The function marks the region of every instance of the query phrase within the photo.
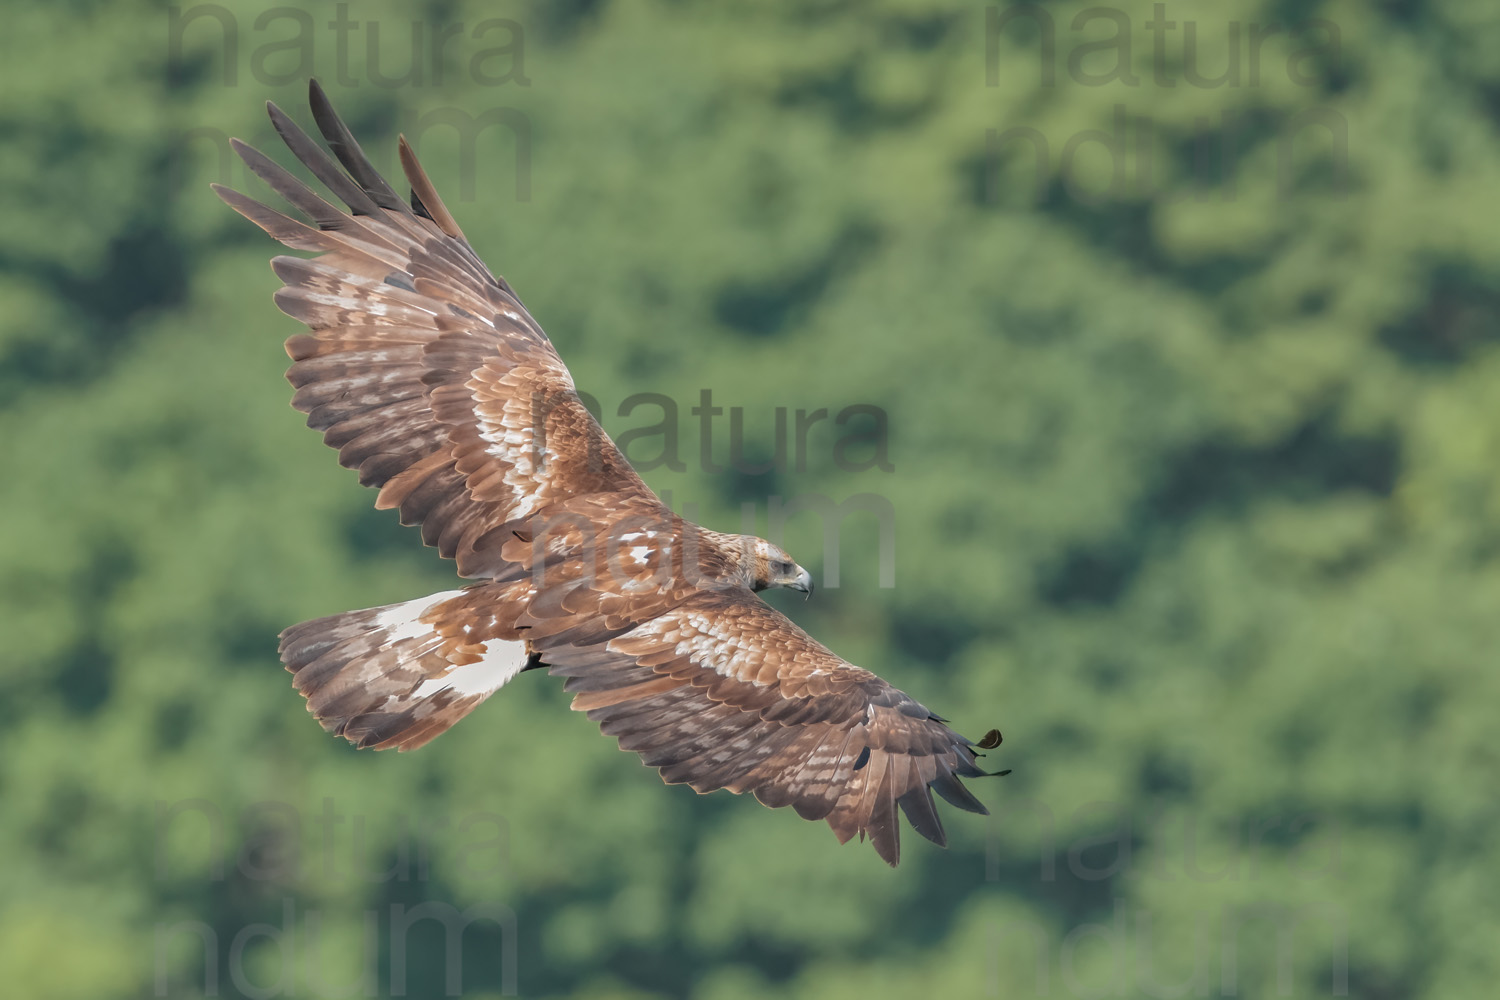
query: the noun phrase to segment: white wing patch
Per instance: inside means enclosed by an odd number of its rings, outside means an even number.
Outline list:
[[[720,620],[694,610],[656,619],[642,624],[631,635],[654,635],[674,644],[674,651],[678,656],[687,655],[697,663],[723,675],[759,686],[765,686],[770,682],[757,675],[766,653],[763,649],[735,641],[734,637],[723,635],[719,630]],[[618,640],[611,640],[607,648],[618,649]]]
[[[514,507],[509,516],[518,518],[528,516],[542,504],[537,489],[544,477],[546,454],[537,455],[533,442],[534,438],[532,398],[526,397],[504,401],[498,425],[487,418],[479,419],[478,436],[488,445],[487,452],[509,466],[503,474],[503,481],[513,492]],[[469,386],[471,393],[480,387],[471,379]]]

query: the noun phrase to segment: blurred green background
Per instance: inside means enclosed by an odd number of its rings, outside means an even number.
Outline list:
[[[1500,24],[1485,1],[945,6],[917,3],[436,2],[299,9],[237,0],[221,5],[83,4],[7,8],[0,149],[0,609],[0,797],[0,982],[13,997],[496,995],[664,998],[995,996],[1487,997],[1500,975],[1496,645],[1500,645]],[[413,755],[358,753],[312,724],[276,658],[276,632],[295,621],[447,589],[453,571],[359,487],[289,406],[281,341],[301,328],[273,308],[272,242],[209,194],[215,179],[267,198],[222,143],[237,134],[287,162],[262,113],[269,97],[306,124],[305,79],[315,73],[383,168],[404,129],[483,258],[512,282],[616,431],[655,423],[657,411],[615,412],[631,392],[660,392],[679,401],[684,471],[649,468],[648,482],[726,531],[777,496],[883,496],[896,514],[895,586],[880,587],[875,519],[854,515],[841,532],[841,585],[777,604],[837,651],[902,686],[972,736],[999,725],[1010,778],[977,783],[991,819],[947,812],[949,851],[907,833],[899,870],[786,811],[663,784],[567,706],[556,679],[522,677],[435,744]],[[889,414],[889,468],[840,469],[831,421],[809,433],[806,467],[761,474],[705,470],[695,406],[701,389],[742,412],[746,459],[774,454],[775,411],[871,405]],[[476,916],[450,957],[436,919],[394,933],[423,901]],[[792,519],[787,546],[820,574],[822,527],[810,513]],[[493,116],[467,153],[444,121]],[[709,441],[720,466],[731,447],[727,414]]]

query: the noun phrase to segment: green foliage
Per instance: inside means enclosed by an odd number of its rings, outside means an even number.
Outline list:
[[[885,0],[876,4],[454,3],[360,6],[344,59],[326,9],[312,16],[312,61],[277,44],[300,36],[289,10],[235,0],[212,9],[130,3],[9,11],[0,174],[0,497],[0,685],[10,720],[0,737],[0,979],[16,997],[202,996],[206,932],[220,996],[278,983],[302,996],[349,995],[363,969],[392,991],[392,907],[501,905],[515,917],[512,960],[498,924],[477,921],[462,940],[466,994],[615,997],[1156,995],[1207,967],[1194,995],[1222,995],[1224,923],[1247,918],[1234,946],[1240,995],[1318,995],[1337,990],[1342,954],[1353,996],[1482,997],[1500,977],[1495,717],[1500,700],[1500,235],[1500,28],[1483,2],[1165,5],[1167,16],[1196,25],[1200,73],[1225,72],[1230,21],[1238,23],[1242,78],[1214,88],[1189,84],[1182,27],[1154,53],[1151,3],[1047,4],[1055,55],[1031,6],[995,31],[984,8]],[[853,517],[843,531],[840,587],[778,604],[836,650],[900,685],[973,736],[999,725],[1009,779],[979,785],[992,820],[947,813],[950,851],[908,835],[900,870],[788,813],[662,785],[567,706],[555,680],[529,673],[420,754],[357,754],[309,721],[275,658],[276,632],[295,621],[445,589],[453,571],[381,512],[288,406],[280,341],[298,328],[270,305],[272,245],[208,193],[215,179],[264,196],[215,140],[237,134],[278,156],[260,105],[270,97],[304,122],[306,71],[321,77],[378,164],[392,166],[395,132],[435,110],[519,111],[531,132],[482,131],[470,162],[438,126],[421,144],[424,162],[451,204],[482,256],[515,285],[616,432],[656,418],[616,412],[631,392],[663,392],[679,402],[684,468],[646,477],[715,528],[738,529],[741,503],[808,494],[885,496],[896,512],[896,586],[880,588],[874,522]],[[743,413],[751,457],[770,455],[774,412],[873,404],[889,414],[891,471],[836,462],[832,421],[810,430],[806,467],[759,475],[704,470],[694,406],[701,388]],[[444,995],[442,936],[420,926],[409,934],[409,996]],[[403,87],[412,21],[462,30]],[[1114,130],[1125,115],[1124,184],[1097,140],[1059,169],[1069,137]],[[292,968],[264,935],[237,952],[236,936],[291,914]],[[817,518],[790,521],[788,548],[820,566]],[[1019,126],[1047,140],[1049,169],[1039,177],[1027,145],[998,137]],[[1250,81],[1250,24],[1273,25]],[[728,459],[727,414],[710,441],[719,465]]]

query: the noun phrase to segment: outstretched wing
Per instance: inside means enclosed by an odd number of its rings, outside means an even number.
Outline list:
[[[590,494],[653,497],[580,400],[569,373],[543,331],[504,280],[495,278],[472,250],[403,138],[400,159],[412,189],[409,205],[373,168],[315,80],[309,88],[314,118],[339,165],[272,103],[267,106],[274,126],[294,154],[347,207],[337,208],[254,148],[230,140],[248,167],[311,221],[302,223],[221,185],[213,188],[230,206],[290,248],[320,252],[316,259],[276,256],[271,265],[285,283],[274,299],[283,312],[307,324],[311,332],[287,340],[294,405],[339,453],[340,464],[358,470],[362,484],[380,488],[377,507],[398,507],[403,524],[421,524],[423,540],[457,561],[461,576],[492,577],[503,569],[501,525],[534,514],[558,499]]]
[[[768,807],[792,806],[804,819],[826,819],[841,842],[868,835],[881,857],[894,867],[899,859],[898,805],[918,832],[942,846],[946,839],[930,793],[935,790],[954,806],[978,813],[987,812],[958,779],[986,774],[975,765],[974,744],[945,726],[943,720],[872,673],[845,662],[747,590],[705,591],[626,633],[600,643],[539,648],[537,653],[552,673],[566,676],[574,710],[581,710],[671,783],[686,783],[701,793],[725,787],[736,793],[751,792]]]

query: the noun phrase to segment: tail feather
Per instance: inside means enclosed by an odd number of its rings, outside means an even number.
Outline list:
[[[472,640],[462,619],[465,592],[460,589],[383,607],[346,612],[294,625],[281,634],[280,653],[298,691],[307,699],[307,708],[325,729],[363,748],[411,750],[441,734],[535,660],[520,637]]]

